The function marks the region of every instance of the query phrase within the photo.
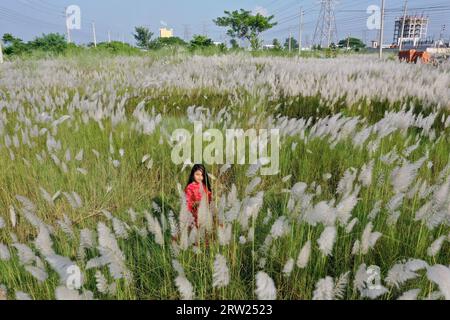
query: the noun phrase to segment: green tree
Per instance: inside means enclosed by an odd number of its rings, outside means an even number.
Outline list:
[[[214,45],[213,41],[209,38],[205,36],[201,35],[194,35],[194,36],[190,43],[190,46],[195,49],[198,48],[210,47]]]
[[[151,32],[148,28],[140,26],[141,27],[135,27],[135,32],[133,35],[136,41],[138,47],[145,49],[148,49],[150,46],[152,36],[153,38],[154,33]]]
[[[29,47],[33,50],[41,50],[47,52],[55,53],[59,54],[64,52],[67,49],[68,45],[64,35],[56,33],[52,33],[48,34],[45,34],[40,37],[38,37],[28,43]]]
[[[238,41],[236,39],[232,39],[230,40],[230,44],[233,50],[234,49],[239,49],[239,46],[240,48]]]
[[[259,49],[262,43],[258,36],[263,32],[270,29],[278,23],[272,21],[274,15],[266,17],[258,13],[254,15],[249,11],[242,9],[239,11],[224,11],[225,16],[213,20],[215,24],[221,27],[228,27],[227,34],[233,38],[245,39],[249,41],[253,50]]]
[[[342,40],[338,42],[338,47],[343,48],[347,48],[347,46],[352,49],[357,50],[365,48],[366,46],[363,41],[357,38],[352,37],[348,37],[348,38]]]
[[[276,39],[273,39],[272,44],[274,46],[274,50],[281,50],[282,48],[281,44],[278,39],[274,38]]]
[[[292,37],[291,40],[291,48],[292,50],[297,49],[298,49],[299,45],[296,39]],[[287,51],[289,48],[289,38],[286,38],[284,45],[284,47]]]
[[[5,46],[3,49],[5,54],[8,55],[18,55],[29,51],[29,48],[27,44],[23,42],[23,40],[19,38],[14,37],[11,33],[7,33],[3,35],[2,39]]]
[[[161,38],[161,37],[150,42],[150,48],[153,49],[159,49],[167,47],[184,47],[188,45],[184,40],[178,37]]]

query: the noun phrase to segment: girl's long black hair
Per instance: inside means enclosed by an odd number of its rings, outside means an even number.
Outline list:
[[[195,180],[194,176],[196,171],[201,171],[203,175],[204,179],[203,180],[203,184],[207,187],[208,191],[212,192],[209,179],[208,174],[205,167],[201,164],[195,164],[192,169],[186,187],[190,184],[195,181]]]

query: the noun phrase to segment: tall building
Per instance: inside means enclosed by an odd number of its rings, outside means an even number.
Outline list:
[[[169,38],[173,37],[173,29],[161,28],[160,29],[160,38]]]
[[[403,31],[403,43],[409,43],[415,46],[419,45],[419,42],[425,40],[427,35],[428,25],[429,21],[428,17],[418,16],[406,16],[406,20],[404,17],[397,18],[395,22],[394,38],[393,43],[399,45],[402,38],[402,26],[404,26]]]

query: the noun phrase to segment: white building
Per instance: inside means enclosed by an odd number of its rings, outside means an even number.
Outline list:
[[[404,43],[409,43],[416,47],[419,43],[419,42],[425,40],[427,36],[428,26],[429,21],[428,17],[418,16],[406,16],[406,20],[404,17],[397,18],[395,22],[395,26],[393,43],[399,46],[401,41]],[[402,26],[404,26],[403,29],[403,35],[402,32]]]

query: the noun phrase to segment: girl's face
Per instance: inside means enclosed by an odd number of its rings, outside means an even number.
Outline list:
[[[203,179],[203,172],[201,170],[197,170],[194,174],[194,178],[197,183],[202,183]]]

